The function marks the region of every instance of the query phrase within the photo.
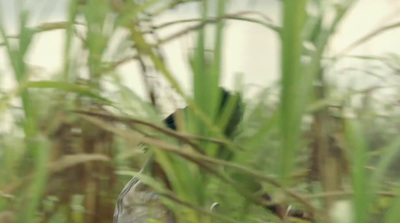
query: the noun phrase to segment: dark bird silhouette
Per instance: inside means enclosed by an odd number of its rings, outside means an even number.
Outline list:
[[[242,105],[240,101],[240,95],[239,97],[234,108],[234,110],[228,125],[225,131],[225,135],[229,137],[233,135],[231,134],[236,130],[239,123],[241,119],[243,111]],[[232,96],[229,92],[222,88],[218,88],[220,89],[221,96],[220,107],[219,105],[218,115],[221,115],[223,108],[227,105],[228,101]],[[164,123],[170,128],[177,131],[175,117],[176,113],[174,113],[170,115],[165,119],[164,118]],[[183,109],[185,110],[184,111],[188,109],[187,107]]]
[[[232,99],[235,103],[233,107],[233,110],[227,125],[222,133],[228,138],[233,139],[236,132],[239,124],[243,115],[243,106],[241,100],[240,94],[233,95],[223,88],[219,88],[221,96],[219,105],[217,113],[217,119],[221,117],[225,107],[227,106],[228,102]],[[176,121],[175,116],[176,118],[176,112],[170,115],[163,121],[169,129],[177,130]],[[233,156],[232,152],[222,145],[219,150],[218,157],[227,160],[231,159]],[[187,113],[188,107],[183,108],[183,113]]]

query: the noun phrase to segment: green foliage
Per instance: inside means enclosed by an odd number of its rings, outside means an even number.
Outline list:
[[[177,222],[209,223],[216,222],[310,222],[304,215],[310,216],[317,222],[337,223],[335,211],[342,202],[352,203],[343,221],[362,223],[373,222],[397,222],[399,218],[400,195],[398,191],[399,129],[399,116],[396,106],[389,102],[376,100],[372,97],[380,87],[372,87],[364,90],[344,89],[335,85],[335,67],[345,59],[378,61],[397,72],[399,65],[398,55],[374,57],[368,55],[346,56],[351,49],[388,30],[398,27],[398,23],[386,26],[357,41],[334,58],[325,58],[331,39],[349,11],[357,1],[281,0],[282,27],[275,25],[264,16],[262,20],[249,16],[255,12],[227,13],[231,0],[174,0],[120,1],[98,0],[71,0],[67,9],[68,21],[34,27],[29,26],[32,13],[29,9],[24,9],[22,0],[18,10],[18,36],[10,36],[3,21],[0,25],[1,46],[8,58],[16,85],[11,89],[0,82],[0,118],[6,125],[0,127],[0,222],[48,222],[52,223],[69,222],[111,222],[116,200],[124,184],[134,175],[150,190],[157,192],[163,205],[173,212]],[[238,85],[242,92],[234,92],[220,112],[219,103],[222,97],[220,89],[226,44],[225,23],[228,19],[260,24],[276,33],[280,41],[280,82],[276,84],[262,83],[269,86],[249,99],[246,85]],[[35,71],[25,62],[38,33],[45,33],[56,29],[64,29],[63,68],[58,72],[39,81],[34,76]],[[169,67],[160,48],[166,43],[187,33],[195,34],[195,46],[186,59],[192,75],[192,92],[186,92]],[[159,80],[166,81],[188,106],[188,112],[176,113],[178,131],[173,131],[165,127],[160,104],[174,101],[159,101],[165,90],[155,88]],[[155,25],[153,20],[177,7],[187,4],[197,4],[199,11],[197,18]],[[131,72],[142,76],[147,99],[140,96],[140,92],[125,83],[119,66],[134,60],[142,70]],[[195,25],[162,39],[157,36],[159,31],[177,23],[195,23]],[[238,128],[231,131],[231,121],[241,115],[235,109],[236,103],[243,103],[244,113]],[[158,71],[157,80],[149,78],[149,69]],[[151,166],[149,171],[138,173],[144,162]],[[127,33],[123,38],[118,38],[121,30]],[[304,216],[293,216],[294,209]],[[87,56],[77,56],[77,52],[86,52]],[[147,222],[163,222],[152,218]],[[221,147],[227,155],[221,157]],[[316,13],[308,13],[311,7]],[[81,75],[83,69],[89,75]]]

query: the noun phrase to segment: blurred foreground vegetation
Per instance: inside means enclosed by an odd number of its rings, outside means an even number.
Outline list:
[[[364,75],[378,76],[374,85],[363,89],[355,89],[353,83],[346,87],[339,86],[337,79],[347,71],[336,69],[342,61],[350,57],[350,48],[337,56],[326,56],[326,50],[334,33],[357,1],[281,0],[282,19],[278,25],[254,12],[225,13],[229,0],[192,1],[178,0],[119,1],[99,0],[71,1],[68,8],[68,21],[44,24],[36,27],[29,26],[31,13],[20,0],[18,36],[13,36],[1,25],[1,47],[9,58],[16,84],[12,89],[0,82],[0,121],[0,166],[0,222],[45,222],[56,223],[63,222],[92,223],[111,222],[116,199],[123,187],[138,171],[150,154],[154,155],[175,187],[170,191],[160,182],[150,176],[137,176],[160,194],[168,194],[163,201],[178,217],[178,222],[306,222],[302,220],[285,216],[281,219],[266,209],[253,192],[251,182],[255,179],[262,183],[259,193],[268,192],[273,198],[272,202],[302,211],[319,222],[337,223],[396,222],[400,219],[400,203],[398,169],[400,142],[397,137],[400,130],[397,81],[400,65],[399,55],[383,55],[377,58],[366,55],[351,56],[351,60],[372,61],[380,65],[379,69],[359,72],[354,82],[363,81]],[[245,112],[234,140],[224,138],[222,134],[232,109],[227,106],[222,117],[216,118],[216,106],[220,82],[224,45],[224,24],[227,19],[259,24],[279,36],[281,45],[280,58],[280,82],[275,85],[268,83],[250,100],[244,100]],[[35,36],[39,33],[64,29],[63,69],[48,78],[34,78],[38,71],[24,61]],[[164,57],[161,47],[166,43],[183,35],[194,35],[196,40],[195,48],[187,60],[193,80],[192,92],[185,91],[170,70],[174,59]],[[173,92],[181,97],[190,108],[188,118],[181,120],[179,133],[167,132],[162,120],[165,116],[160,108],[162,103],[176,104],[175,98],[161,97],[167,90],[158,88],[151,74],[155,69],[158,78],[167,81]],[[139,97],[135,90],[125,85],[116,68],[133,60],[141,68],[139,73],[131,73],[142,76],[146,98]],[[156,26],[153,21],[163,13],[186,4],[196,4],[199,9],[197,19],[174,22]],[[190,24],[186,29],[161,38],[157,35],[159,29],[183,22]],[[216,157],[215,149],[221,144],[235,153],[233,160],[221,160]],[[380,29],[351,46],[361,45],[378,34],[399,26],[394,24]],[[380,90],[391,88],[395,100],[380,97]],[[127,33],[111,49],[110,44],[121,30]],[[239,85],[236,90],[242,92],[246,98],[247,86]],[[209,211],[214,201],[219,203],[217,210]],[[206,44],[206,39],[212,38],[212,44]],[[204,154],[200,153],[193,147],[200,147]],[[232,173],[238,173],[238,177],[231,179]]]

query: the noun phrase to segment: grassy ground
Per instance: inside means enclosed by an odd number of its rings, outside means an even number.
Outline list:
[[[228,0],[196,1],[199,9],[198,17],[189,28],[164,39],[157,39],[157,27],[152,26],[153,20],[172,8],[194,1],[131,1],[88,0],[84,1],[71,0],[68,9],[68,21],[34,27],[28,25],[31,17],[30,10],[19,10],[19,33],[17,37],[9,35],[1,24],[1,46],[7,53],[17,86],[11,90],[0,83],[0,116],[3,120],[12,116],[13,124],[0,133],[0,222],[94,222],[111,222],[116,199],[123,186],[140,168],[150,153],[163,169],[173,187],[169,188],[153,176],[137,175],[141,180],[163,196],[163,202],[175,213],[178,222],[308,222],[303,219],[287,216],[287,205],[318,222],[338,223],[395,222],[399,219],[400,197],[398,193],[399,123],[397,103],[375,99],[375,93],[383,88],[390,87],[397,90],[393,83],[361,90],[345,89],[335,86],[335,67],[347,56],[346,51],[334,58],[327,58],[325,53],[331,39],[349,11],[357,1],[282,0],[282,17],[281,26],[240,14],[226,15]],[[234,138],[226,138],[223,133],[233,109],[228,103],[221,117],[217,114],[224,34],[224,22],[227,18],[261,24],[275,32],[281,38],[280,69],[281,81],[275,86],[263,90],[252,100],[244,101],[245,111],[237,133]],[[57,29],[64,29],[63,70],[47,79],[38,81],[31,77],[36,72],[24,61],[35,34]],[[193,79],[193,92],[185,91],[166,64],[160,47],[170,40],[188,33],[196,35],[196,47],[187,60],[191,68]],[[160,78],[165,79],[190,107],[187,117],[179,122],[180,127],[177,133],[166,130],[158,107],[160,92],[148,74],[152,68],[157,70]],[[143,85],[147,92],[146,99],[139,97],[135,91],[126,87],[117,72],[119,66],[133,59],[140,65]],[[370,57],[362,55],[354,59],[382,62],[389,70],[383,77],[388,79],[398,74],[398,56],[384,57]],[[109,52],[109,45],[115,33],[122,29],[129,33],[125,39],[121,39],[115,52]],[[394,24],[375,31],[355,44],[360,45],[382,32],[395,28],[399,25]],[[220,159],[216,151],[221,145],[235,154],[232,159]],[[77,40],[88,57],[78,57],[74,54]],[[273,204],[285,209],[282,213],[274,213],[264,207]],[[211,212],[210,207],[215,201],[221,205]],[[211,37],[213,43],[211,51],[205,43]],[[84,19],[84,24],[75,24],[78,17]],[[318,13],[308,14],[307,8],[313,8]],[[78,25],[83,27],[83,33],[75,31]],[[269,200],[262,196],[267,193],[274,199]],[[213,28],[213,32],[203,29],[206,25]],[[217,9],[211,17],[210,6]],[[89,75],[81,75],[84,69]],[[144,153],[143,142],[147,145]]]

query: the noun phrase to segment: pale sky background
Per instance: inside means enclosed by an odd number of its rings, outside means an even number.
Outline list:
[[[222,84],[227,87],[232,89],[234,76],[238,73],[244,73],[244,83],[247,85],[268,86],[278,79],[279,73],[279,42],[276,34],[262,26],[239,21],[229,21],[225,35],[224,61],[223,72],[225,77]],[[336,35],[333,39],[329,48],[329,54],[333,55],[356,40],[379,27],[400,20],[400,0],[360,0],[348,16]],[[46,76],[61,70],[63,39],[63,31],[53,31],[37,35],[28,57],[26,59],[27,63],[41,67],[47,72],[40,76],[46,80]],[[193,44],[193,36],[188,35],[167,44],[163,47],[169,67],[186,89],[191,85],[188,67],[185,56],[189,52],[191,44]],[[63,21],[66,17],[68,0],[31,0],[27,2],[29,9],[35,17],[34,25],[42,22]],[[390,53],[397,53],[400,49],[400,28],[386,33],[351,51],[351,54],[362,54],[374,56],[380,56]],[[255,10],[261,12],[271,18],[275,23],[279,23],[280,4],[278,0],[237,0],[232,2],[229,11],[234,12],[246,10]],[[120,67],[119,71],[124,78],[125,84],[135,90],[138,94],[143,94],[142,82],[138,68],[133,62]],[[158,21],[160,23],[186,18],[195,18],[197,11],[195,4],[190,4],[167,13],[160,17]],[[6,21],[8,31],[12,33],[15,28],[15,6],[17,0],[1,0],[2,14]],[[0,70],[3,82],[0,87],[8,89],[13,86],[9,65],[4,53],[4,49],[0,49]],[[189,25],[178,25],[163,31],[161,35],[179,30]],[[367,66],[354,61],[345,62],[341,66]],[[348,77],[337,77],[346,83]],[[365,78],[360,81],[368,82]]]

